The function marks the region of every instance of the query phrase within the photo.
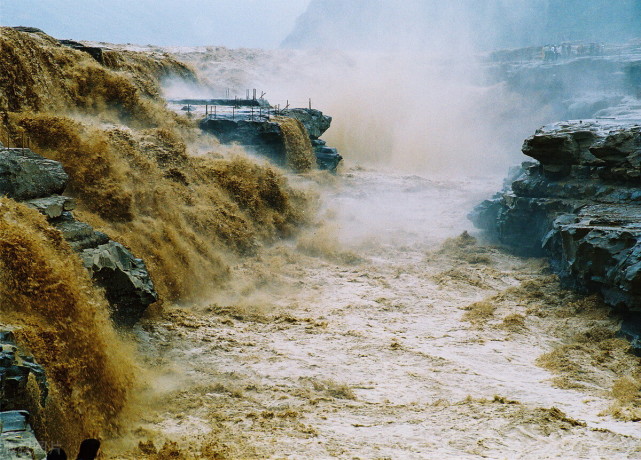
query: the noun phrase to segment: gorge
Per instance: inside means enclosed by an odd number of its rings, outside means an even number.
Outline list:
[[[352,2],[346,10],[315,0],[285,43],[298,49],[259,50],[216,47],[166,47],[57,39],[32,26],[0,29],[0,286],[0,421],[0,457],[41,459],[49,448],[62,445],[70,454],[84,437],[101,438],[104,459],[322,458],[635,458],[640,455],[641,381],[638,338],[641,117],[639,68],[641,49],[633,22],[620,24],[620,45],[582,36],[548,45],[505,34],[480,51],[442,42],[436,27],[426,41],[395,42],[341,26],[355,8],[366,25],[408,20],[406,12],[390,15],[391,2]],[[353,34],[360,50],[304,50],[328,33],[326,40],[344,42]],[[226,93],[250,94],[248,88],[265,88],[271,100],[243,108]],[[556,29],[579,34],[575,25],[549,23],[536,32],[541,41]],[[487,16],[504,3],[488,0]],[[637,4],[625,1],[621,8],[629,13]]]

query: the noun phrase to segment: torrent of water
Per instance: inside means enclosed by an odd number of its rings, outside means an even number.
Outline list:
[[[232,267],[231,283],[202,304],[189,309],[170,308],[160,321],[142,324],[138,331],[147,364],[157,371],[156,381],[147,393],[149,409],[132,427],[130,442],[144,441],[135,449],[121,439],[109,446],[125,458],[163,458],[169,451],[180,458],[496,458],[636,458],[641,454],[636,424],[615,419],[608,412],[615,401],[610,390],[621,374],[612,367],[630,370],[639,364],[614,337],[616,322],[598,302],[561,289],[543,260],[518,258],[475,239],[464,215],[473,203],[496,187],[495,181],[464,178],[444,180],[358,168],[349,170],[329,187],[321,180],[304,179],[306,186],[316,188],[323,200],[322,222],[295,241],[279,243]],[[556,372],[540,360],[596,330],[602,331],[610,358],[600,358],[604,342],[589,344],[577,355],[576,372]]]

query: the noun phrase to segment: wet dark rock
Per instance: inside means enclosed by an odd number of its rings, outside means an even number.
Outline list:
[[[168,99],[168,102],[175,104],[194,105],[200,105],[223,106],[230,107],[234,106],[247,107],[262,107],[266,108],[271,107],[266,99],[255,99]]]
[[[30,33],[40,33],[45,34],[45,32],[44,31],[40,29],[35,27],[21,26],[16,26],[11,28],[21,32]]]
[[[31,356],[19,354],[13,333],[9,331],[0,331],[0,410],[4,411],[20,409],[26,407],[28,396],[27,386],[29,375],[32,374],[38,384],[40,392],[40,404],[45,406],[48,395],[48,388],[46,376],[44,369],[34,361]]]
[[[104,58],[103,53],[104,49],[100,47],[91,46],[87,46],[79,42],[71,40],[58,40],[63,45],[88,54],[95,59],[99,63],[104,65]]]
[[[636,355],[641,356],[641,312],[629,312],[623,315],[620,329],[618,333],[619,336],[630,341],[632,348]]]
[[[45,458],[46,454],[38,442],[30,425],[28,412],[23,410],[10,411],[0,412],[0,457],[4,460],[40,460]]]
[[[238,143],[268,158],[279,166],[286,166],[286,153],[282,130],[277,122],[271,120],[267,115],[251,114],[240,112],[232,116],[222,114],[210,115],[200,121],[200,127],[203,131],[214,134],[223,144]],[[283,109],[279,115],[298,119],[306,128],[313,146],[319,168],[335,172],[338,165],[343,158],[335,148],[327,147],[325,141],[318,139],[330,126],[332,118],[315,109]]]
[[[30,397],[28,387],[29,377],[33,376],[38,386],[40,394],[40,406],[46,406],[48,396],[48,385],[44,369],[34,361],[33,357],[19,353],[12,331],[5,330],[0,332],[0,459],[39,459],[44,458],[45,454],[38,443],[29,423],[29,413],[23,408],[28,407]]]
[[[71,198],[59,195],[55,195],[47,197],[30,200],[26,202],[26,204],[36,209],[50,219],[61,217],[65,211],[70,211],[75,209],[75,201]]]
[[[68,177],[60,163],[52,160],[46,159],[28,149],[12,148],[2,148],[0,152],[0,195],[4,195],[17,200],[26,200],[45,197],[62,193],[68,181]]]
[[[132,253],[119,243],[110,241],[93,248],[85,249],[80,253],[85,267],[90,271],[95,282],[105,288],[106,297],[113,309],[112,316],[117,323],[129,326],[135,324],[144,312],[148,305],[157,301],[158,297],[143,260],[135,258]]]
[[[81,251],[85,249],[97,247],[99,245],[107,243],[110,239],[106,234],[96,231],[89,225],[83,222],[77,221],[73,216],[71,212],[63,212],[59,217],[51,220],[50,223],[59,230],[74,250]]]
[[[545,126],[524,142],[523,152],[540,162],[522,165],[520,175],[499,194],[476,207],[470,217],[478,227],[486,230],[517,253],[530,256],[548,256],[553,269],[565,285],[582,292],[599,292],[608,304],[626,316],[625,334],[641,352],[641,326],[634,323],[641,315],[641,174],[641,124],[630,122],[593,121],[582,122],[576,121]]]
[[[92,275],[94,282],[104,288],[106,297],[112,308],[112,317],[117,323],[129,326],[134,324],[141,316],[149,305],[158,300],[152,281],[144,263],[123,246],[113,241],[105,234],[95,230],[89,225],[75,219],[71,211],[76,207],[72,198],[60,195],[64,190],[68,177],[59,162],[46,159],[28,149],[0,149],[0,193],[27,204],[46,216],[50,224],[57,228],[73,249],[78,252],[86,267]]]
[[[323,147],[314,147],[314,151],[316,156],[317,162],[319,169],[335,172],[340,162],[343,158],[338,152],[336,148],[321,146]]]
[[[264,119],[254,121],[242,119],[237,120],[211,116],[209,116],[200,122],[201,129],[214,135],[224,144],[237,143],[249,147],[256,152],[269,158],[277,164],[282,165],[286,165],[286,154],[282,131],[278,123]]]

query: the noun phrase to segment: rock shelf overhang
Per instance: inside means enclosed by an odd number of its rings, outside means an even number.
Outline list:
[[[524,163],[513,175],[506,188],[492,199],[481,203],[470,216],[476,225],[496,236],[499,241],[523,256],[548,256],[552,267],[566,285],[581,291],[600,293],[609,305],[627,314],[641,311],[641,121],[591,120],[551,124],[542,128],[524,142],[523,153],[539,161]]]

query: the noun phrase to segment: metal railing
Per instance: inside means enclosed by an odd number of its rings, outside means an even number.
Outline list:
[[[5,148],[9,148],[30,149],[32,144],[30,137],[23,131],[18,133],[14,133],[6,126],[0,126],[0,142]]]

